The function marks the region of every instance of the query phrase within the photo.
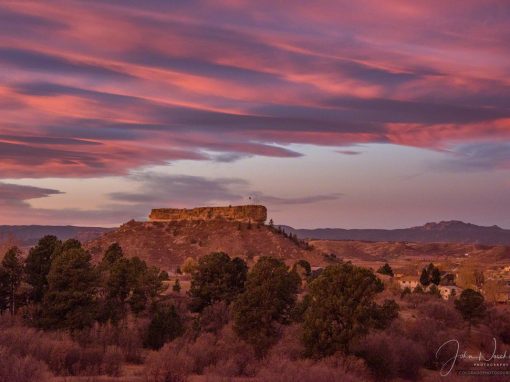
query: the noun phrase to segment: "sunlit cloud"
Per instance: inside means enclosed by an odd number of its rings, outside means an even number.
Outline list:
[[[500,0],[455,2],[390,0],[332,1],[277,3],[272,2],[224,1],[69,1],[45,2],[8,2],[0,4],[0,178],[20,178],[128,176],[145,168],[185,160],[230,163],[252,157],[299,158],[304,154],[290,147],[294,144],[325,146],[350,157],[361,153],[350,148],[363,143],[393,144],[444,152],[449,171],[471,168],[506,169],[506,149],[498,145],[497,156],[489,148],[491,143],[510,140],[510,62],[509,4]]]

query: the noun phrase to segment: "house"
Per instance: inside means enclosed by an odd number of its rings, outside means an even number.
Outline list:
[[[497,290],[493,291],[492,292],[490,297],[492,301],[501,304],[505,304],[510,302],[510,286],[506,283],[502,282],[501,281]]]
[[[505,289],[497,294],[496,298],[496,302],[498,303],[505,304],[509,302],[510,300],[510,292],[508,288],[507,286]]]
[[[458,287],[453,285],[439,285],[438,288],[442,298],[446,300],[450,299],[452,297],[459,296],[462,290]]]
[[[412,291],[420,284],[418,278],[414,276],[402,276],[398,281],[401,288],[402,289],[408,288]]]

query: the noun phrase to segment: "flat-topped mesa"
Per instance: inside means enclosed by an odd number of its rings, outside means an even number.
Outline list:
[[[171,208],[153,209],[149,216],[149,220],[155,222],[186,221],[202,221],[221,220],[235,222],[262,224],[267,220],[267,210],[265,206],[261,205],[243,205],[241,206],[217,207],[201,207],[190,209],[179,209]]]

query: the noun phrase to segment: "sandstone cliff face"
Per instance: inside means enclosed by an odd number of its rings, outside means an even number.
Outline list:
[[[242,206],[218,207],[202,207],[190,209],[175,209],[169,208],[157,209],[153,209],[149,217],[150,221],[158,222],[183,221],[202,221],[221,220],[235,222],[262,224],[267,220],[267,210],[265,206],[259,205],[244,205]]]

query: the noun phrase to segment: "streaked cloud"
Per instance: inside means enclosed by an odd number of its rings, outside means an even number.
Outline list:
[[[0,179],[43,178],[67,178],[76,179],[121,176],[138,183],[140,192],[116,192],[103,212],[74,209],[61,210],[52,215],[65,220],[77,215],[87,219],[120,219],[126,217],[125,203],[134,208],[134,214],[141,214],[148,202],[199,203],[234,200],[251,193],[274,205],[309,204],[343,199],[340,194],[319,191],[299,197],[284,187],[280,194],[250,189],[250,174],[246,174],[247,184],[237,183],[232,176],[158,178],[152,173],[135,181],[134,175],[179,161],[211,162],[218,165],[262,157],[288,159],[296,162],[305,152],[296,148],[299,144],[326,147],[346,156],[342,160],[360,153],[355,147],[370,143],[391,144],[443,153],[440,167],[452,172],[508,170],[508,142],[510,138],[510,22],[510,8],[505,0],[469,1],[464,2],[385,0],[295,2],[245,1],[96,1],[60,0],[49,2],[2,2],[0,11]],[[52,212],[30,207],[25,199],[12,199],[9,203],[44,220]],[[42,188],[30,190],[39,199],[56,195]],[[161,186],[161,194],[147,194],[156,184]]]
[[[455,149],[452,156],[446,161],[440,164],[445,169],[459,171],[486,171],[494,169],[510,169],[510,142],[482,142],[464,145],[461,145]]]
[[[61,192],[57,190],[50,189],[46,189],[37,187],[20,185],[4,183],[0,182],[0,204],[18,203],[23,202],[27,200],[46,197],[53,195],[60,194]]]
[[[501,1],[467,2],[461,8],[439,2],[415,3],[393,0],[383,3],[369,0],[360,2],[322,2],[318,4],[272,4],[269,16],[264,4],[199,1],[183,3],[150,1],[139,4],[132,2],[101,2],[5,3],[0,6],[0,17],[4,30],[0,42],[0,63],[7,71],[0,75],[1,108],[7,109],[1,123],[2,158],[0,177],[89,176],[124,174],[141,167],[184,159],[229,161],[251,155],[295,157],[301,154],[282,147],[294,143],[340,146],[369,142],[385,142],[436,149],[454,144],[468,144],[485,137],[508,139],[510,111],[504,100],[510,93],[508,54],[508,8]],[[204,155],[203,150],[217,152],[216,156]],[[433,19],[434,27],[426,26]]]

